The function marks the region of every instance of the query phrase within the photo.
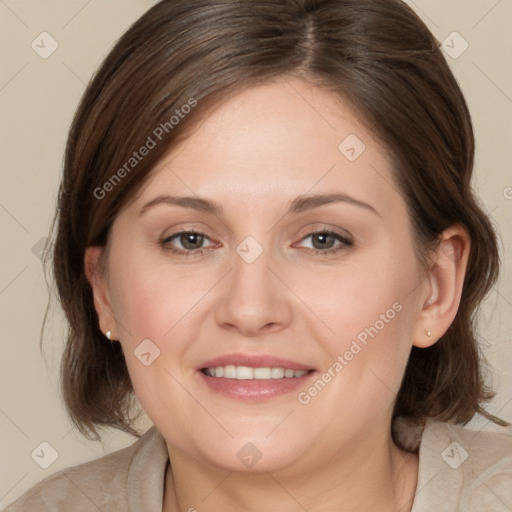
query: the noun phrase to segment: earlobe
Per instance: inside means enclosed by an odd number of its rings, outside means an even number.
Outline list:
[[[440,241],[435,252],[428,277],[428,295],[424,303],[416,324],[413,342],[414,346],[425,348],[434,344],[448,329],[455,318],[460,304],[470,248],[470,239],[466,230],[461,226],[456,225],[449,228],[440,235]]]
[[[105,248],[96,246],[86,248],[84,260],[84,271],[92,289],[94,301],[94,306],[99,319],[99,327],[102,332],[111,332],[111,337],[115,331],[115,325],[113,312],[104,271],[101,264],[101,257]]]

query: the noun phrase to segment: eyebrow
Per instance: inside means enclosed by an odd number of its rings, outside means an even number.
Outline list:
[[[381,216],[374,207],[369,204],[354,198],[344,193],[336,193],[334,194],[319,194],[308,196],[302,196],[298,197],[289,203],[288,209],[285,215],[300,213],[309,210],[325,205],[340,202],[364,208],[379,216]],[[199,211],[221,217],[224,210],[221,205],[213,201],[191,196],[182,196],[160,195],[144,205],[139,213],[139,217],[150,209],[158,205],[174,205]]]

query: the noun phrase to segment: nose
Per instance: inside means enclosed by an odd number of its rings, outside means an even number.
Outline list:
[[[219,326],[247,337],[253,337],[265,333],[276,332],[285,328],[291,323],[292,315],[291,291],[284,284],[281,276],[277,277],[278,273],[272,268],[270,259],[265,251],[254,261],[249,264],[237,254],[234,255],[234,262],[232,271],[226,277],[215,311],[215,320]]]

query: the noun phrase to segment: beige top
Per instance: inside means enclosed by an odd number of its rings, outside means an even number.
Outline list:
[[[413,450],[419,446],[419,468],[417,488],[412,512],[512,512],[512,436],[473,431],[445,423],[429,421],[424,429],[400,421],[395,424],[395,430],[402,444]],[[165,440],[153,426],[131,446],[92,461],[60,471],[43,480],[6,508],[6,512],[62,512],[71,510],[75,512],[161,512],[163,504],[164,479],[168,461],[168,454]]]

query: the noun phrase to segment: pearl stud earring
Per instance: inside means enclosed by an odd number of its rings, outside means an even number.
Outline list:
[[[431,338],[431,332],[429,331],[425,331],[427,335],[428,338]]]
[[[107,331],[105,334],[106,337],[110,340],[111,340],[111,335],[112,335],[111,331]]]

